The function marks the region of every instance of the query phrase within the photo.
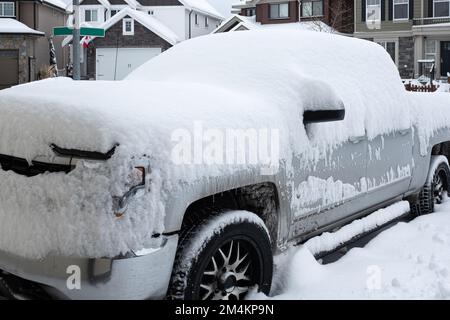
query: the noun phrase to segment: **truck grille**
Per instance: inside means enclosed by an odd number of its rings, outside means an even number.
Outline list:
[[[0,163],[2,170],[7,171],[11,170],[16,173],[22,175],[29,177],[35,176],[47,172],[63,172],[68,173],[75,168],[73,165],[69,165],[48,163],[33,161],[31,165],[24,159],[6,155],[0,155]]]

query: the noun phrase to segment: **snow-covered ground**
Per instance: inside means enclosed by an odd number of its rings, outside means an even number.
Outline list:
[[[402,222],[383,232],[370,242],[363,248],[353,248],[339,260],[331,264],[323,265],[316,261],[312,254],[305,246],[292,248],[282,255],[276,257],[277,269],[275,273],[273,290],[271,296],[275,299],[450,299],[450,199],[441,205],[437,206],[435,213],[419,217],[408,223]],[[258,294],[251,298],[266,299],[264,295]]]

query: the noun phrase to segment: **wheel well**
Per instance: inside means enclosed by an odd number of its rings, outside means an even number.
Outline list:
[[[213,212],[228,210],[244,210],[252,212],[259,216],[265,223],[270,235],[272,242],[272,248],[274,249],[277,242],[278,232],[279,206],[278,195],[276,187],[273,183],[266,182],[229,190],[202,198],[189,205],[184,215],[181,230],[184,230],[200,220],[205,218]]]
[[[443,142],[436,145],[434,145],[431,151],[431,155],[444,155],[450,163],[450,142]]]

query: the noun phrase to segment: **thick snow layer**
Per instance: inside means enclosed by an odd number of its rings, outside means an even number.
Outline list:
[[[370,139],[381,133],[388,133],[397,128],[406,128],[410,126],[409,109],[404,88],[396,68],[386,51],[377,44],[352,38],[325,33],[288,30],[255,30],[243,32],[217,34],[206,37],[201,37],[181,43],[174,48],[148,62],[128,76],[127,80],[211,83],[238,92],[245,91],[247,95],[263,97],[284,114],[294,115],[311,104],[311,100],[320,97],[339,99],[344,103],[346,110],[346,119],[338,124],[330,124],[322,126],[328,134],[320,135],[321,142],[336,143],[347,140],[351,136],[363,136],[366,128]],[[310,84],[314,85],[315,91],[311,90]],[[292,127],[292,133],[299,130]]]
[[[27,26],[19,21],[15,19],[9,18],[1,18],[0,21],[0,33],[13,33],[26,34],[45,35],[45,33],[32,29]]]
[[[410,208],[408,201],[402,201],[383,209],[381,209],[364,218],[356,220],[335,232],[328,232],[309,240],[304,244],[313,255],[330,251],[351,240],[359,235],[375,229],[409,212]]]
[[[277,267],[272,295],[274,299],[450,299],[450,200],[438,206],[435,213],[419,217],[408,223],[399,223],[395,226],[383,232],[363,248],[356,248],[352,249],[338,261],[327,265],[322,265],[314,259],[313,255],[307,247],[293,248],[283,255],[276,257]],[[249,298],[257,299],[267,299],[263,294],[255,294]]]
[[[180,0],[180,1],[183,5],[189,9],[192,9],[196,11],[216,18],[221,20],[225,18],[206,0]]]
[[[242,222],[248,222],[260,226],[265,229],[266,232],[269,237],[269,232],[266,227],[263,220],[251,212],[245,211],[229,211],[214,218],[203,224],[201,228],[198,231],[199,236],[193,241],[187,245],[186,252],[184,253],[188,264],[181,267],[185,268],[189,268],[194,260],[212,237],[219,233],[227,226],[231,224],[236,224]]]
[[[208,172],[198,166],[176,166],[171,161],[172,132],[181,128],[191,129],[195,120],[202,119],[206,127],[226,128],[230,126],[229,117],[217,118],[218,113],[226,114],[223,110],[239,116],[233,123],[238,128],[257,127],[262,119],[269,124],[276,114],[268,106],[223,89],[196,84],[187,84],[177,87],[167,83],[143,84],[120,82],[74,82],[68,79],[51,79],[6,90],[0,92],[1,124],[0,154],[7,154],[32,160],[37,156],[50,159],[54,156],[49,146],[52,142],[62,147],[104,152],[119,143],[113,158],[96,166],[80,163],[70,175],[60,174],[50,174],[28,178],[9,172],[1,172],[2,184],[0,215],[5,222],[0,225],[0,248],[30,257],[41,257],[51,252],[68,255],[113,256],[130,250],[155,245],[150,235],[162,232],[167,194],[182,187],[182,182],[192,182],[206,175],[213,176],[240,169],[232,165],[208,166]],[[112,211],[112,195],[123,195],[127,190],[127,176],[134,164],[129,161],[134,156],[136,165],[151,165],[151,171],[148,175],[150,193],[140,198],[122,219],[116,219]],[[197,96],[196,107],[184,113],[180,111],[186,103],[186,96]],[[248,109],[243,111],[239,104],[232,106],[228,105],[229,100],[244,102]],[[256,109],[265,112],[257,120],[254,116]],[[66,99],[69,92],[79,94],[72,100]],[[149,154],[150,160],[138,160],[144,154]],[[176,88],[177,95],[172,95]]]
[[[43,2],[54,6],[64,10],[66,10],[66,9],[68,6],[66,2],[61,0],[44,0]]]
[[[420,145],[420,151],[422,155],[425,155],[429,146],[429,141],[431,137],[441,129],[446,128],[450,128],[449,95],[447,92],[424,93],[414,92],[408,92],[409,99],[412,110],[413,119],[412,120],[418,130],[418,134]]]
[[[370,138],[399,129],[410,128],[412,117],[417,123],[427,126],[421,134],[425,138],[450,122],[443,114],[435,121],[427,108],[424,120],[410,111],[424,113],[423,108],[411,108],[396,67],[384,49],[372,42],[323,33],[286,30],[227,33],[201,37],[181,43],[150,61],[130,75],[127,80],[115,82],[88,82],[57,78],[18,86],[0,91],[0,153],[32,160],[37,158],[52,159],[54,155],[50,147],[52,143],[64,148],[106,152],[119,143],[115,153],[111,159],[97,166],[83,160],[70,175],[51,174],[27,178],[1,171],[2,179],[9,183],[2,183],[0,217],[0,248],[26,256],[41,257],[53,251],[67,255],[111,256],[154,245],[151,235],[163,231],[168,195],[181,194],[183,186],[207,179],[253,172],[260,167],[254,164],[207,163],[175,165],[172,150],[174,145],[173,134],[181,129],[192,133],[199,122],[205,130],[254,129],[279,129],[280,147],[280,166],[284,165],[287,176],[293,173],[293,156],[309,165],[321,159],[324,150],[331,150],[349,139],[367,133]],[[137,165],[145,165],[151,168],[147,176],[150,191],[140,198],[122,219],[117,220],[112,211],[112,196],[124,195],[130,170]],[[338,108],[344,103],[346,110],[346,120],[309,128],[308,136],[302,122],[303,110]],[[309,180],[309,186],[333,185],[333,189],[328,193],[325,202],[348,197],[354,192],[351,186],[329,178],[327,182]],[[304,194],[313,196],[307,189]]]

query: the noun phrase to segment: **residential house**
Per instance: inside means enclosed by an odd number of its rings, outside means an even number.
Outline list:
[[[422,75],[429,76],[429,71],[434,64],[436,77],[446,77],[450,70],[450,0],[355,0],[355,37],[376,41],[386,49],[399,68],[400,75],[404,78],[416,78]]]
[[[296,0],[292,1],[282,0],[243,0],[232,6],[232,12],[240,16],[249,17],[255,17],[255,21],[261,25],[267,25],[284,24],[302,22],[311,22],[320,26],[322,22],[338,32],[348,34],[353,32],[353,0]]]
[[[223,18],[206,0],[82,0],[80,7],[80,20],[81,25],[97,27],[105,29],[105,38],[82,38],[83,52],[82,77],[86,79],[109,80],[120,80],[127,76],[130,72],[147,61],[181,41],[210,33],[219,26]],[[70,44],[72,37],[65,38],[64,44]]]
[[[20,1],[0,0],[0,89],[6,88],[14,85],[31,81],[38,79],[43,73],[50,63],[50,58],[49,39],[52,35],[53,27],[58,26],[65,25],[67,14],[65,10],[66,4],[59,0],[27,1]],[[63,71],[68,58],[67,53],[63,50],[61,45],[62,39],[54,39],[58,69]]]

